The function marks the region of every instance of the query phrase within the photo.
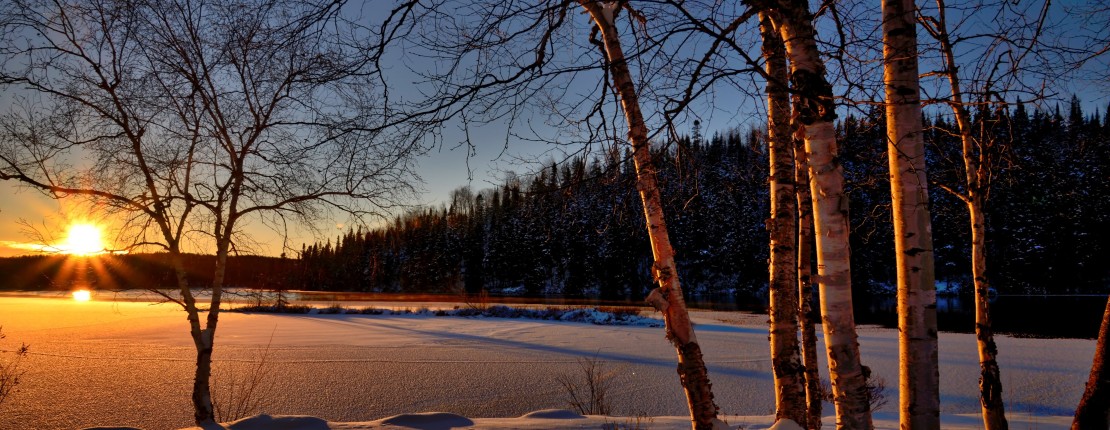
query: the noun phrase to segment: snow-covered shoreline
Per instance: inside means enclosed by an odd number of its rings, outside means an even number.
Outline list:
[[[367,422],[332,423],[315,417],[258,415],[222,425],[229,430],[311,430],[340,429],[350,430],[375,429],[414,429],[429,430],[472,429],[501,430],[517,429],[524,430],[581,429],[616,430],[683,430],[691,428],[689,417],[673,416],[648,417],[644,416],[582,416],[571,411],[554,409],[535,411],[518,417],[506,418],[470,418],[448,413],[425,413],[403,414]],[[1021,429],[1068,429],[1071,422],[1071,417],[1040,417],[1023,414],[1009,414],[1010,428]],[[723,416],[724,421],[733,429],[754,430],[773,429],[774,416]],[[942,415],[942,428],[949,430],[969,430],[982,428],[981,418],[977,415]],[[887,412],[875,414],[875,429],[898,429],[897,414]],[[835,428],[835,418],[827,415],[823,421],[823,428]],[[798,428],[783,426],[773,430],[789,430]],[[195,427],[181,430],[209,430]]]
[[[329,424],[294,428],[380,428],[385,417],[433,411],[450,413],[474,422],[464,428],[600,428],[608,423],[624,429],[639,422],[653,429],[689,428],[674,368],[674,352],[658,327],[597,325],[560,321],[489,318],[447,318],[423,315],[300,315],[224,313],[218,334],[215,359],[218,368],[243,369],[265,352],[272,367],[260,413],[317,416]],[[67,300],[0,297],[0,321],[9,337],[0,350],[22,341],[31,345],[24,386],[0,408],[0,428],[70,429],[101,425],[123,425],[153,430],[189,427],[191,420],[188,395],[194,358],[183,313],[171,305],[121,302],[75,303]],[[1084,386],[1095,342],[1072,339],[1023,339],[1000,337],[999,346],[1007,408],[1013,428],[1066,428]],[[764,315],[723,312],[693,312],[719,405],[731,424],[755,430],[769,425],[773,404]],[[942,411],[946,428],[979,428],[974,335],[941,333]],[[560,420],[520,417],[534,411],[567,407],[555,376],[574,372],[578,358],[595,357],[617,372],[613,395],[615,416]],[[887,382],[889,404],[875,415],[879,428],[896,428],[897,331],[872,327],[860,327],[860,342],[864,363]],[[390,303],[378,305],[388,308],[408,306]]]

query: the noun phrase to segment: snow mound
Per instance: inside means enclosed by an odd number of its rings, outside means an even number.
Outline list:
[[[224,427],[229,430],[326,430],[330,429],[327,421],[319,418],[307,416],[273,416],[262,414],[255,416],[241,419],[228,424]]]
[[[527,419],[584,419],[584,416],[569,410],[561,409],[547,409],[545,410],[534,411],[521,416],[520,418]]]
[[[789,419],[782,419],[777,421],[774,425],[767,430],[805,430],[793,421]]]
[[[423,413],[405,414],[397,415],[381,420],[380,424],[404,428],[427,430],[448,430],[461,427],[470,427],[476,424],[470,419],[456,414],[437,412]]]

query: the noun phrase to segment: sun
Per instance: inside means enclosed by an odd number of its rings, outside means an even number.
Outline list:
[[[77,290],[72,292],[72,296],[75,301],[80,302],[86,302],[91,300],[91,292],[87,290],[81,289],[83,290]]]
[[[69,227],[67,238],[59,247],[62,252],[67,254],[82,255],[91,255],[105,252],[106,247],[102,241],[100,228],[91,224],[74,224]]]

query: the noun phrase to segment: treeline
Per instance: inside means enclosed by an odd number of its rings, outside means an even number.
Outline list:
[[[480,191],[458,188],[446,204],[401,215],[381,229],[351,231],[330,241],[304,246],[298,259],[245,256],[230,256],[226,285],[246,288],[429,293],[500,293],[639,300],[651,286],[651,259],[631,162],[625,153],[615,152],[589,160],[579,158],[550,166],[528,177],[510,175],[499,187]],[[1106,293],[1110,284],[1110,265],[1102,263],[1110,256],[1110,118],[1084,114],[1076,98],[1066,110],[1027,111],[1023,104],[1004,112],[978,111],[975,120],[979,141],[995,143],[984,148],[993,166],[988,211],[988,257],[992,286],[1003,294]],[[730,130],[704,139],[699,133],[657,148],[655,154],[670,229],[685,290],[693,294],[762,295],[767,283],[768,168],[763,130]],[[864,117],[847,116],[837,128],[852,225],[853,281],[857,295],[892,295],[895,276],[884,118],[879,108]],[[0,290],[70,289],[79,284],[104,289],[176,286],[166,253],[99,256],[95,257],[35,256],[0,258]],[[944,116],[926,118],[937,279],[970,295],[970,231],[964,204],[943,188],[959,191],[963,170],[956,125]],[[190,286],[210,286],[215,262],[211,255],[183,255]]]
[[[649,271],[652,259],[644,230],[643,211],[634,183],[632,166],[625,153],[616,152],[588,161],[580,158],[544,169],[526,178],[512,176],[498,188],[474,192],[465,187],[454,191],[448,204],[413,212],[395,219],[388,227],[367,231],[352,231],[330,243],[308,245],[301,254],[301,288],[373,291],[436,292],[509,292],[532,295],[599,296],[605,298],[639,297],[650,284]],[[766,246],[759,233],[767,210],[766,165],[760,133],[733,130],[707,140],[686,138],[656,153],[668,211],[672,239],[683,253],[681,271],[687,289],[706,292],[732,288],[750,291],[764,281]]]
[[[140,253],[94,256],[40,255],[0,258],[0,290],[68,290],[76,288],[87,288],[103,290],[145,288],[177,288],[176,276],[168,253]],[[230,287],[270,289],[287,289],[295,271],[295,260],[258,256],[229,256],[225,284]],[[183,254],[182,259],[189,285],[200,288],[211,286],[215,264],[215,255]]]
[[[577,158],[526,177],[511,176],[498,187],[475,192],[465,187],[454,191],[448,203],[399,216],[387,226],[369,231],[352,231],[331,241],[304,246],[292,284],[301,289],[397,292],[497,292],[639,299],[651,286],[651,258],[629,156],[613,153],[589,160]],[[1110,266],[1102,263],[1110,254],[1110,118],[1085,114],[1074,97],[1067,111],[1029,111],[1021,104],[1010,110],[978,111],[974,120],[992,167],[988,214],[988,258],[994,288],[1004,294],[1105,293],[1110,282]],[[731,130],[705,139],[697,133],[656,149],[655,157],[684,288],[694,294],[761,294],[767,283],[768,164],[762,130]],[[852,227],[853,281],[857,294],[892,294],[895,275],[884,118],[881,108],[861,117],[849,116],[838,125],[839,156],[845,171]],[[926,119],[937,274],[937,280],[970,295],[970,230],[965,204],[943,188],[959,191],[963,169],[955,123],[941,115]]]

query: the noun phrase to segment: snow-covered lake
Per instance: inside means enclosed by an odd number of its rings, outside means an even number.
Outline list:
[[[310,415],[333,421],[370,421],[401,413],[437,411],[472,417],[515,417],[535,410],[566,407],[565,396],[555,379],[562,373],[577,376],[578,358],[595,357],[617,373],[613,388],[614,416],[682,416],[687,413],[675,370],[674,350],[663,338],[663,328],[595,325],[567,322],[424,316],[352,315],[287,315],[222,313],[216,344],[217,372],[245,368],[264,354],[269,365],[262,394],[264,413]],[[183,311],[173,305],[126,302],[75,302],[67,299],[0,297],[0,324],[8,338],[0,343],[0,359],[9,359],[20,341],[31,345],[31,355],[22,363],[27,371],[17,394],[0,407],[0,429],[68,429],[99,425],[124,425],[152,429],[183,428],[193,424],[189,396],[195,357]],[[1007,411],[1015,428],[1065,428],[1082,393],[1094,350],[1094,340],[998,338]],[[764,416],[774,412],[765,315],[706,311],[693,313],[718,404],[727,415]],[[942,411],[948,423],[976,428],[978,370],[973,335],[941,333]],[[888,404],[876,414],[880,426],[897,421],[897,331],[863,326],[859,330],[863,362],[886,381]],[[382,303],[380,307],[404,307],[404,303]]]

